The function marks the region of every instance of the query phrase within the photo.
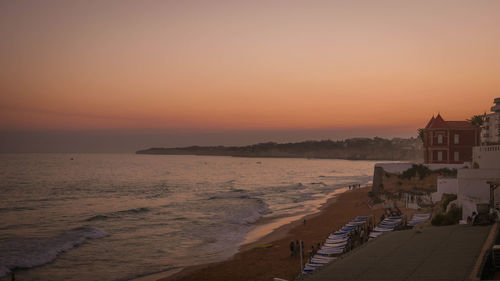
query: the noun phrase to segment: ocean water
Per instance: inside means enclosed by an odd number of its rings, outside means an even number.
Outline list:
[[[370,182],[373,172],[374,161],[364,161],[252,158],[115,154],[0,154],[0,275],[0,279],[9,280],[10,271],[15,268],[17,280],[129,280],[145,275],[174,270],[187,266],[219,261],[232,256],[250,232],[256,228],[263,217],[266,222],[309,213],[339,188],[354,184]]]

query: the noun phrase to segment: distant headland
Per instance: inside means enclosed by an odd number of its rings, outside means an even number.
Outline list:
[[[232,156],[235,157],[263,157],[286,158],[308,158],[331,159],[362,160],[421,160],[422,156],[422,143],[420,139],[416,138],[408,138],[410,139],[399,138],[387,139],[377,137],[373,138],[354,138],[336,141],[329,140],[315,141],[308,141],[293,143],[282,143],[268,142],[245,146],[197,146],[166,148],[151,148],[137,151],[136,154],[182,155]]]

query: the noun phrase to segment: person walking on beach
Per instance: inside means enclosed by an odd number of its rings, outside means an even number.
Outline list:
[[[295,253],[294,250],[294,244],[293,239],[290,243],[289,248],[290,248],[291,256],[293,257]]]
[[[301,239],[300,243],[301,243],[302,256],[305,257],[304,252],[305,250],[304,243]]]

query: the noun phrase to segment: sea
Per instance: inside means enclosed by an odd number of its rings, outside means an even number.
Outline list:
[[[185,267],[224,260],[235,254],[241,244],[257,239],[267,232],[257,231],[270,223],[275,227],[288,223],[290,219],[317,212],[319,206],[340,189],[353,184],[365,184],[372,180],[374,161],[266,158],[239,158],[235,157],[114,154],[0,154],[0,280],[10,280],[11,271],[15,270],[16,280],[133,280],[142,276],[177,271]]]

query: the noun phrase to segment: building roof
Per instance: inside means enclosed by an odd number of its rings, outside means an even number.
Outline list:
[[[449,127],[474,127],[470,122],[466,121],[446,121]]]
[[[446,121],[442,118],[440,114],[439,114],[435,117],[433,116],[428,123],[425,128],[427,129],[432,128],[473,128],[476,126],[473,126],[470,122],[466,121]]]
[[[413,281],[436,280],[444,281],[467,280],[473,271],[477,261],[481,258],[481,251],[490,232],[491,226],[455,225],[451,226],[431,227],[418,230],[397,231],[385,234],[336,260],[320,269],[304,277],[303,281],[326,281],[333,280],[356,281],[398,281],[402,280]]]
[[[435,120],[434,114],[427,124],[425,128],[429,128],[430,124]]]

